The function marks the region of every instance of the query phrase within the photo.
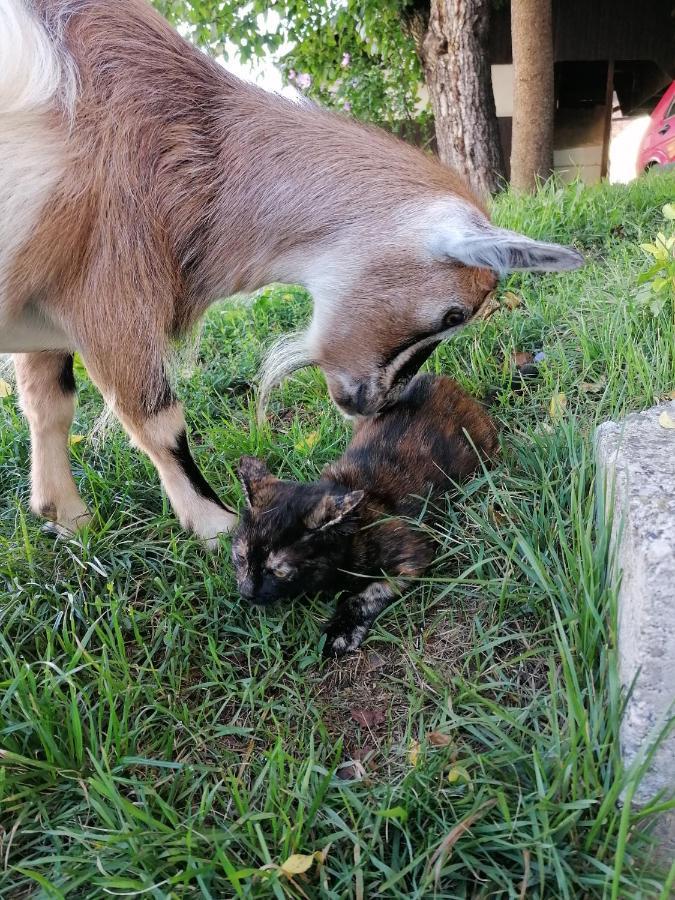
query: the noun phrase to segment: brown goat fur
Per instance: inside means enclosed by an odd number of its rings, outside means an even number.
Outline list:
[[[305,103],[294,103],[242,83],[183,39],[143,0],[5,0],[0,8],[0,118],[0,352],[18,353],[24,407],[30,411],[35,461],[63,457],[65,437],[39,428],[40,399],[31,387],[60,370],[75,350],[136,444],[152,457],[181,522],[210,542],[235,521],[196,473],[186,444],[184,418],[168,384],[164,364],[170,339],[185,333],[216,298],[276,281],[303,282],[314,296],[314,316],[307,334],[295,342],[293,357],[277,358],[269,370],[276,378],[302,362],[321,365],[333,397],[346,413],[371,414],[394,400],[426,353],[477,313],[496,280],[493,272],[516,268],[551,270],[578,267],[578,253],[492,227],[482,206],[458,176],[432,158],[385,134]],[[32,505],[57,512],[58,524],[69,530],[85,517],[61,517],[58,511],[72,506],[68,498],[39,496]],[[34,471],[34,483],[65,485],[65,477],[46,478]]]

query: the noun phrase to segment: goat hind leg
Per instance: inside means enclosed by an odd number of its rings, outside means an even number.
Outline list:
[[[36,514],[53,521],[59,534],[70,534],[90,521],[90,515],[78,492],[69,463],[68,435],[73,420],[75,405],[75,383],[73,373],[73,355],[62,352],[40,352],[13,355],[21,406],[28,420],[31,434],[31,508]]]

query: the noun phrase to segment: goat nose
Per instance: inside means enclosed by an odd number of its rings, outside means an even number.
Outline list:
[[[349,414],[360,415],[365,413],[368,409],[369,397],[368,385],[362,381],[355,390],[349,395],[343,395],[336,397],[336,401],[341,408]]]

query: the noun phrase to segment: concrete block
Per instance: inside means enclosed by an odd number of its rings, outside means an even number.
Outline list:
[[[605,484],[608,498],[613,498],[613,533],[617,576],[621,571],[618,632],[619,672],[624,689],[633,688],[621,729],[621,749],[625,761],[628,765],[644,752],[656,733],[675,712],[675,430],[662,427],[658,419],[663,411],[675,420],[675,402],[669,402],[644,412],[631,415],[621,422],[605,422],[596,431],[596,456],[599,485]],[[651,766],[634,795],[633,803],[644,804],[661,790],[671,797],[675,792],[675,729],[671,729],[655,755]],[[662,844],[662,860],[675,859],[675,811],[664,815],[658,824],[657,833]]]

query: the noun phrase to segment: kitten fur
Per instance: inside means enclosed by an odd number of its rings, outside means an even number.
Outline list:
[[[484,408],[449,378],[419,374],[410,383],[396,403],[375,417],[357,420],[347,452],[324,470],[318,482],[300,483],[275,478],[261,459],[243,456],[238,469],[247,504],[233,538],[233,559],[239,590],[244,599],[259,605],[323,591],[342,592],[334,615],[326,629],[325,655],[340,656],[358,648],[378,614],[391,603],[405,579],[422,575],[434,556],[434,541],[407,520],[420,517],[428,501],[444,494],[454,482],[464,479],[495,454],[498,446],[496,427]]]

